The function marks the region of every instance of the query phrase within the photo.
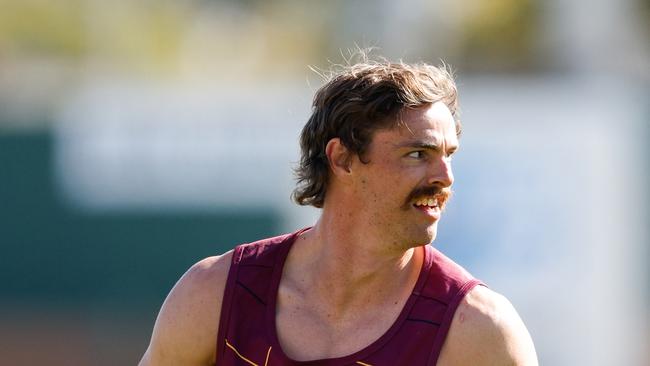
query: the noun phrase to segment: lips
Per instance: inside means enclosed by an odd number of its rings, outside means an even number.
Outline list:
[[[450,187],[442,187],[433,185],[435,186],[427,186],[416,188],[409,194],[402,207],[405,211],[414,208],[424,211],[431,211],[431,215],[436,212],[438,216],[445,207],[446,203],[450,198],[452,194]]]
[[[443,209],[451,196],[451,189],[437,189],[434,187],[426,187],[425,189],[421,189],[416,191],[411,194],[408,200],[408,205],[433,207]]]
[[[421,199],[427,203],[425,204],[417,204],[423,201],[419,201],[413,204],[413,207],[420,212],[426,215],[430,219],[436,221],[440,219],[441,211],[440,207],[438,206],[437,201],[431,198],[426,199]],[[429,202],[433,202],[430,206]]]
[[[439,199],[440,195],[434,195],[436,196],[428,197],[422,197],[416,200],[415,201],[414,205],[417,207],[421,207],[426,208],[426,207],[433,208],[437,208],[440,206],[439,203]]]

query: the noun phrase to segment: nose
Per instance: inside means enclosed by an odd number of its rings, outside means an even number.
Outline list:
[[[453,184],[454,180],[451,163],[451,160],[447,157],[441,157],[440,159],[436,159],[432,164],[430,176],[428,180],[429,185],[437,185],[445,188],[449,187]]]

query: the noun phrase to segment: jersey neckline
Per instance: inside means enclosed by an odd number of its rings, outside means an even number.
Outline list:
[[[279,342],[276,325],[276,309],[279,286],[285,262],[289,252],[298,236],[312,227],[306,227],[291,234],[284,240],[279,252],[279,258],[275,263],[271,278],[270,295],[265,317],[267,331],[274,353],[280,357],[285,365],[304,366],[328,366],[353,364],[357,361],[362,361],[387,343],[397,332],[406,320],[421,291],[425,284],[432,265],[432,255],[430,245],[424,245],[424,259],[415,285],[408,299],[397,318],[384,334],[364,348],[349,355],[333,358],[299,361],[293,359],[286,355]]]

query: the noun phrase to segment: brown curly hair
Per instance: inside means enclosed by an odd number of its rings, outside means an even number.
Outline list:
[[[329,165],[325,150],[327,143],[333,138],[339,138],[344,146],[362,158],[370,144],[373,132],[378,129],[395,127],[401,124],[401,112],[406,108],[415,108],[441,101],[447,105],[456,121],[456,133],[460,134],[461,126],[457,117],[457,90],[451,70],[444,64],[438,67],[422,63],[414,64],[383,62],[364,61],[353,65],[340,67],[316,93],[314,97],[312,113],[300,135],[301,157],[299,164],[295,169],[297,186],[292,195],[295,202],[301,205],[311,205],[319,208],[323,208],[329,177]]]

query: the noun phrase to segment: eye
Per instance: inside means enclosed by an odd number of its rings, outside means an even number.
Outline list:
[[[419,150],[417,151],[413,151],[409,153],[408,154],[407,156],[411,158],[417,159],[421,159],[424,158],[424,152],[423,150]]]

